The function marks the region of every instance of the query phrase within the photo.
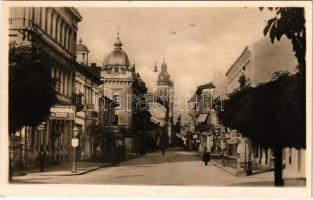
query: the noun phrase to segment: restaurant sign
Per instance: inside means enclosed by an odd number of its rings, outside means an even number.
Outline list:
[[[50,112],[50,119],[59,120],[75,120],[75,106],[69,105],[58,105],[51,107]]]

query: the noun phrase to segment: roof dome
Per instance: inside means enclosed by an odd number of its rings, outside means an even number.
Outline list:
[[[89,51],[86,45],[82,44],[82,39],[80,39],[79,42],[79,44],[77,44],[76,49],[76,51],[85,52],[89,52]]]
[[[118,50],[118,52],[115,48],[108,56],[106,59],[106,63],[104,64],[109,65],[118,65],[129,66],[129,59],[126,53],[122,50]]]
[[[115,47],[113,51],[109,54],[105,60],[105,65],[109,66],[113,65],[128,66],[129,66],[129,59],[127,55],[122,49],[122,44],[119,37],[119,32],[118,34],[117,40],[114,44]]]

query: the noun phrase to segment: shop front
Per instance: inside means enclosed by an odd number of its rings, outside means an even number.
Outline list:
[[[48,161],[52,163],[59,163],[59,162],[71,160],[72,154],[71,140],[72,138],[74,125],[75,115],[75,106],[71,105],[54,105],[50,110],[50,115],[48,123],[48,127],[47,136],[44,141],[43,144],[44,149],[47,153],[48,157]]]

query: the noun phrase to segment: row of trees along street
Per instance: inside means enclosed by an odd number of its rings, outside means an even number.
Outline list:
[[[224,108],[222,112],[219,108],[218,116],[221,123],[225,126],[240,131],[246,137],[265,148],[272,148],[274,153],[275,161],[275,168],[274,177],[276,186],[280,186],[284,185],[282,173],[283,168],[282,161],[282,151],[284,147],[306,148],[305,109],[305,72],[306,65],[305,61],[306,43],[306,34],[305,27],[304,8],[267,8],[276,13],[276,16],[268,21],[264,29],[264,35],[270,37],[272,43],[278,40],[284,35],[291,40],[294,52],[298,62],[298,70],[294,75],[287,72],[278,72],[274,73],[272,80],[266,83],[253,87],[245,86],[245,81],[240,80],[240,89],[229,95],[228,99],[224,101]],[[261,12],[264,9],[260,8]]]

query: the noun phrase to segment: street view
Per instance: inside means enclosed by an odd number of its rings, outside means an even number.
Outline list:
[[[233,7],[172,7],[157,8],[117,7],[90,8],[84,7],[11,7],[9,14],[9,162],[8,168],[10,184],[59,184],[148,185],[274,187],[306,187],[306,105],[305,101],[306,43],[305,9],[300,7]]]

